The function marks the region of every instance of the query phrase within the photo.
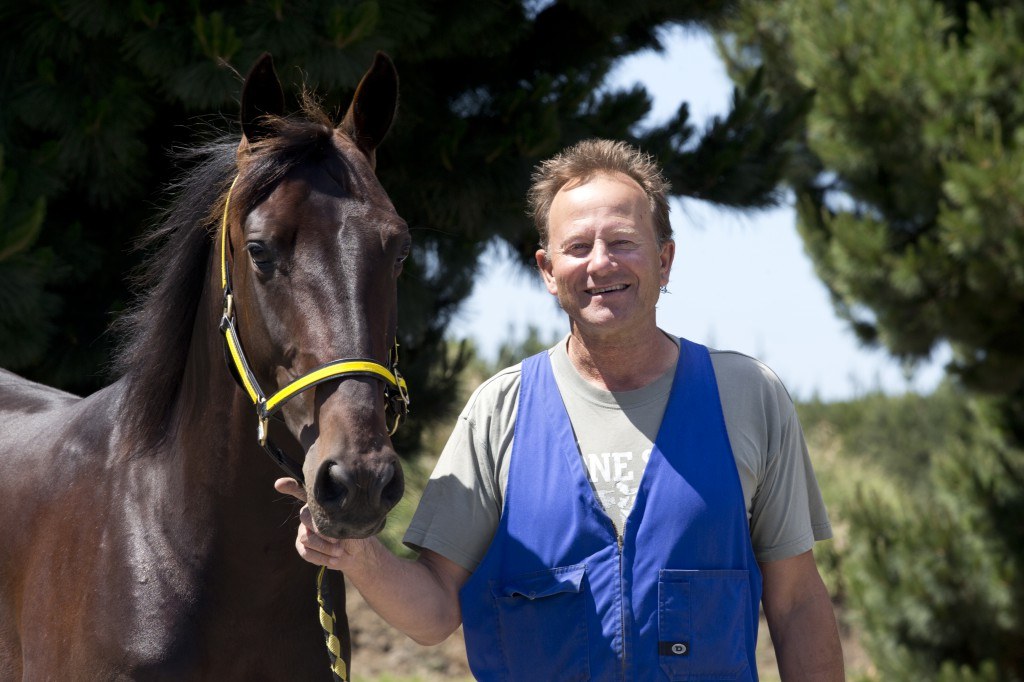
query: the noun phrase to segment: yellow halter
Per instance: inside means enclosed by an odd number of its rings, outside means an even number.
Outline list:
[[[268,440],[268,419],[290,399],[317,384],[336,378],[354,376],[369,376],[384,381],[387,406],[395,420],[389,428],[389,435],[393,435],[408,412],[409,398],[406,381],[398,371],[398,344],[396,339],[389,358],[389,367],[371,359],[358,358],[332,361],[313,370],[286,385],[268,398],[259,385],[246,360],[236,329],[233,298],[228,263],[228,217],[231,194],[238,179],[236,175],[225,200],[221,229],[221,275],[224,304],[223,316],[220,325],[236,377],[257,409],[259,442],[285,471],[303,483],[302,471]]]

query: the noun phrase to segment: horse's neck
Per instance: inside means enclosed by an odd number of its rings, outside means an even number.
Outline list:
[[[260,468],[250,466],[254,458],[267,457],[261,452],[256,439],[255,409],[235,382],[224,361],[224,340],[219,328],[222,304],[218,278],[212,267],[208,271],[207,283],[198,306],[176,406],[174,411],[177,423],[175,444],[189,480],[216,491],[219,496],[229,498],[247,494],[259,486],[272,487],[272,480],[267,480]]]
[[[219,600],[231,601],[239,590],[254,588],[252,582],[262,582],[279,591],[303,565],[293,554],[294,525],[284,523],[295,510],[273,490],[274,473],[256,440],[255,411],[245,394],[238,388],[225,365],[219,325],[220,310],[219,280],[212,275],[197,307],[190,346],[162,452],[134,458],[126,467],[126,516],[144,519],[142,537],[130,539],[127,550],[135,563],[155,563],[165,568],[165,579],[150,590],[160,599],[167,589],[189,593],[181,599],[198,605],[199,594],[219,594]]]

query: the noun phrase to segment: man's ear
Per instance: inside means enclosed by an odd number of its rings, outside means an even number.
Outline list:
[[[250,70],[245,80],[242,90],[240,119],[245,142],[252,143],[268,136],[272,131],[267,125],[267,116],[282,116],[284,112],[284,92],[274,69],[272,57],[269,53],[263,53]]]
[[[538,249],[535,253],[535,258],[540,272],[544,282],[549,292],[553,295],[557,295],[557,285],[554,279],[549,258],[545,249]]]
[[[370,162],[371,166],[375,166],[375,150],[384,138],[391,126],[397,109],[398,93],[398,76],[392,60],[383,52],[377,52],[373,64],[361,79],[351,103],[339,127],[346,134],[354,141]]]
[[[660,253],[660,285],[665,286],[668,284],[672,265],[674,260],[675,250],[675,241],[670,239],[662,245]]]

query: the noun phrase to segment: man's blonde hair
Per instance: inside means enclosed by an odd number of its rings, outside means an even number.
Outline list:
[[[655,232],[659,246],[672,239],[672,233],[667,196],[670,186],[653,158],[624,142],[600,139],[589,139],[577,143],[538,165],[532,177],[532,184],[527,195],[530,211],[539,234],[541,248],[547,251],[549,234],[548,218],[555,195],[571,181],[587,182],[596,175],[622,173],[637,182],[649,199]]]

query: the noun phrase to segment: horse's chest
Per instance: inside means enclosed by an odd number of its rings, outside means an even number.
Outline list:
[[[215,574],[190,574],[189,569],[197,568],[179,560],[162,561],[133,554],[127,563],[128,573],[109,563],[104,577],[83,590],[70,582],[57,591],[50,588],[47,603],[39,603],[27,619],[23,633],[25,672],[34,671],[44,680],[49,670],[78,671],[106,679],[192,679],[196,680],[311,679],[326,667],[326,654],[318,628],[315,596],[310,588],[300,599],[292,595],[298,609],[280,603],[273,593],[274,587],[250,584],[243,578],[226,580]],[[93,567],[103,568],[102,560]]]

